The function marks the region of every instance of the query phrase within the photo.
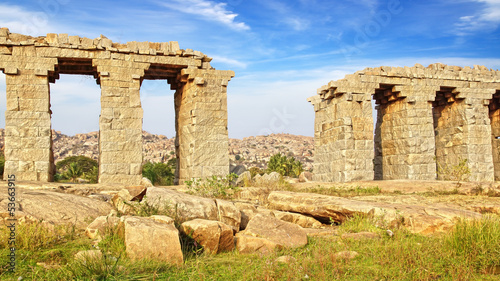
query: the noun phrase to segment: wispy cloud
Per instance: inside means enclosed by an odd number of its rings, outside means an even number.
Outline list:
[[[500,21],[500,0],[468,0],[471,2],[483,3],[482,8],[478,13],[472,15],[462,16],[456,24],[456,31],[457,35],[463,36],[471,34],[478,31],[490,31],[494,30],[499,27]]]
[[[160,3],[165,7],[185,13],[195,15],[201,16],[207,20],[211,20],[225,25],[233,29],[240,31],[250,30],[250,28],[247,24],[243,22],[238,22],[234,19],[239,15],[229,10],[228,11],[226,3],[216,3],[212,1],[204,0],[172,0],[166,3]]]
[[[221,63],[231,66],[233,66],[245,69],[247,67],[247,63],[234,59],[229,58],[215,55],[210,55],[214,60],[214,62]]]

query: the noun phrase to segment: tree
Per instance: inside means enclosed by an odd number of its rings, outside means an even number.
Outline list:
[[[87,179],[91,183],[97,183],[98,173],[98,163],[97,161],[85,156],[70,156],[56,163],[56,174],[54,178],[57,180],[70,180],[74,182],[80,177]]]
[[[272,156],[269,161],[267,168],[267,172],[277,172],[283,176],[298,177],[303,170],[302,163],[293,157],[288,157],[279,153]]]
[[[142,168],[142,175],[147,178],[151,181],[153,185],[172,185],[173,183],[174,175],[171,168],[168,164],[162,163],[156,163],[146,162]]]

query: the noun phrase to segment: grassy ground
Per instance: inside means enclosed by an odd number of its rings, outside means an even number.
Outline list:
[[[388,235],[386,225],[372,218],[355,217],[339,227],[339,233],[367,231],[379,233],[381,238],[358,240],[335,237],[310,238],[308,245],[302,248],[286,250],[265,256],[255,255],[240,255],[236,251],[212,256],[201,254],[184,241],[185,263],[182,267],[169,266],[165,264],[151,261],[132,262],[125,257],[123,243],[115,231],[111,229],[105,239],[99,243],[99,247],[104,254],[102,258],[77,261],[72,257],[80,250],[94,249],[89,239],[85,238],[83,234],[71,228],[50,229],[41,224],[18,228],[17,271],[13,274],[8,272],[5,266],[0,268],[0,280],[17,280],[21,276],[26,280],[499,280],[500,276],[491,274],[495,267],[500,265],[500,217],[495,215],[485,216],[481,221],[458,223],[452,232],[441,236],[427,237],[409,233],[403,229],[392,229],[394,236]],[[6,264],[7,249],[5,244],[7,233],[3,227],[0,239],[0,253],[2,264]],[[359,256],[351,260],[336,258],[335,253],[346,250],[358,252]],[[279,263],[274,260],[281,255],[290,255],[296,260],[286,264]]]

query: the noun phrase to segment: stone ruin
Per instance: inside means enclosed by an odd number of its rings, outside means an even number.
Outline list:
[[[367,180],[390,180],[399,179],[422,180],[445,179],[440,169],[457,167],[461,162],[466,164],[470,172],[469,179],[475,181],[487,181],[500,180],[500,71],[490,70],[483,66],[466,67],[448,66],[438,63],[430,65],[426,68],[418,64],[413,67],[392,67],[366,68],[337,81],[333,81],[318,89],[317,95],[307,99],[314,105],[315,115],[315,137],[314,180],[340,182]],[[372,99],[376,102],[377,117],[375,129],[372,114]]]
[[[32,181],[52,181],[55,170],[53,158],[51,134],[50,83],[55,83],[60,74],[75,74],[92,75],[101,88],[101,112],[99,120],[99,183],[119,183],[131,185],[138,185],[142,178],[142,123],[143,111],[141,107],[140,90],[143,79],[166,79],[175,93],[176,155],[177,159],[176,182],[182,182],[187,179],[215,175],[226,175],[229,171],[227,116],[227,96],[226,87],[235,72],[216,70],[210,66],[210,58],[198,51],[180,49],[177,42],[154,43],[150,42],[129,42],[125,44],[115,43],[103,36],[96,39],[83,38],[64,34],[49,34],[45,37],[33,37],[9,32],[5,27],[0,32],[0,69],[6,74],[7,108],[5,115],[5,176],[15,174],[17,179]]]

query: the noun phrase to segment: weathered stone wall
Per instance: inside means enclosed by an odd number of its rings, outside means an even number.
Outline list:
[[[500,168],[497,138],[500,132],[498,106],[493,104],[493,96],[500,88],[500,71],[487,70],[484,66],[466,67],[448,66],[440,64],[433,64],[426,68],[420,65],[412,67],[390,67],[368,68],[337,81],[332,81],[318,90],[318,95],[310,98],[316,112],[315,127],[315,179],[325,181],[350,181],[355,179],[337,175],[355,172],[362,167],[337,165],[339,152],[348,163],[373,161],[373,172],[360,173],[362,180],[383,179],[441,179],[445,176],[437,170],[458,165],[460,161],[467,160],[466,164],[470,171],[469,179],[490,181],[500,176],[500,172],[495,172]],[[365,122],[372,123],[370,109],[362,112],[352,109],[352,103],[364,104],[370,102],[372,95],[377,104],[378,115],[374,134],[371,132],[366,134],[367,141],[374,140],[374,153],[347,154],[342,151],[354,150],[358,151],[353,143],[359,138],[353,134],[346,137],[347,146],[330,145],[344,135],[338,132],[345,126],[335,121],[339,115],[353,121],[351,128],[362,126],[356,122]],[[343,112],[343,108],[350,109],[347,113]]]
[[[103,36],[96,39],[82,38],[65,34],[49,34],[45,37],[33,37],[9,32],[5,27],[0,32],[0,69],[6,74],[7,94],[5,149],[6,162],[5,175],[14,174],[21,180],[51,181],[54,171],[51,137],[50,82],[54,83],[60,74],[77,74],[92,75],[101,86],[101,105],[99,145],[99,183],[139,184],[141,179],[142,153],[142,111],[140,97],[140,87],[144,79],[166,79],[176,92],[176,128],[178,132],[177,151],[179,180],[214,175],[226,175],[229,171],[226,87],[235,72],[214,70],[210,65],[211,58],[197,51],[180,49],[177,42],[154,43],[148,42],[129,42],[125,44],[115,43]]]

